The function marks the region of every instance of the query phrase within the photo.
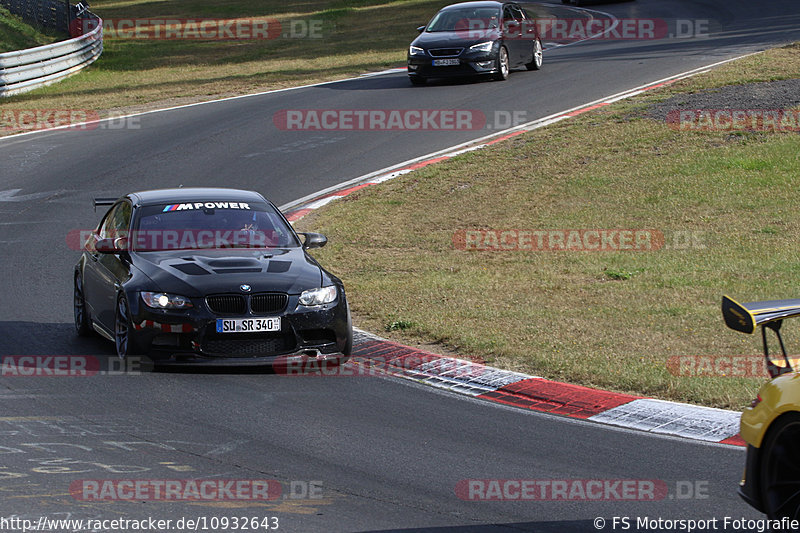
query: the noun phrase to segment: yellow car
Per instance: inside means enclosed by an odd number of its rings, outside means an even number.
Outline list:
[[[787,355],[780,330],[783,319],[800,315],[800,299],[766,301],[741,304],[725,296],[722,301],[722,312],[727,326],[741,332],[751,334],[760,326],[767,368],[772,379],[762,387],[752,405],[744,410],[741,418],[740,435],[748,444],[744,477],[740,484],[739,494],[748,503],[772,519],[800,519],[800,374],[793,370],[791,362]],[[780,348],[779,358],[773,359],[770,355],[767,329],[771,331]]]

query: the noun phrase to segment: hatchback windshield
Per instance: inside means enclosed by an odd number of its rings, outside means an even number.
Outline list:
[[[444,32],[461,31],[475,29],[491,29],[499,27],[500,13],[500,9],[488,7],[489,8],[464,8],[443,10],[436,14],[427,27],[425,31],[432,32]]]

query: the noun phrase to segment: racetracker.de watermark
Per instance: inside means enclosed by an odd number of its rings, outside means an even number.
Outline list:
[[[276,112],[273,116],[273,123],[279,130],[298,131],[457,131],[482,129],[486,124],[486,116],[481,110],[435,109],[289,109]]]
[[[705,480],[679,480],[670,482],[656,479],[462,479],[456,484],[455,493],[458,498],[468,501],[561,501],[566,502],[587,501],[647,501],[705,499],[709,498],[709,482]]]
[[[670,128],[677,131],[758,132],[783,133],[800,132],[800,110],[790,109],[674,109],[667,114],[666,121]]]
[[[206,229],[180,229],[142,230],[111,232],[105,237],[114,241],[116,251],[157,251],[195,249],[258,248],[268,248],[287,244],[285,236],[279,235],[273,231],[262,231],[245,228],[236,230]],[[66,237],[67,246],[73,250],[81,251],[93,248],[100,240],[96,230],[71,230]]]
[[[128,129],[141,129],[140,116],[109,117],[101,120],[99,111],[89,109],[5,109],[0,111],[0,128],[8,132],[25,132],[59,128],[69,131],[89,131],[99,129],[119,130]]]
[[[640,251],[653,251],[661,249],[664,245],[664,235],[661,231],[653,229],[567,229],[563,230],[553,229],[549,230],[505,229],[500,230],[488,229],[463,229],[455,231],[452,238],[454,249],[470,251],[576,251],[599,252]]]
[[[458,498],[468,501],[653,501],[665,499],[669,493],[668,484],[662,480],[608,479],[465,479],[458,482],[455,488],[455,492]]]
[[[304,39],[319,39],[323,37],[323,19],[295,19],[282,21],[272,18],[217,19],[211,18],[182,19],[172,18],[120,18],[103,20],[103,37],[107,39],[150,40],[219,40],[224,41],[247,40]],[[77,19],[71,23],[70,31],[73,36],[82,35],[94,29],[98,23],[94,19]]]
[[[84,479],[72,481],[69,486],[69,493],[75,499],[81,501],[135,501],[246,502],[270,501],[281,499],[302,500],[323,498],[323,481],[291,481],[287,483],[288,490],[284,492],[281,482],[270,479]]]
[[[152,367],[152,361],[145,357],[131,356],[121,360],[115,356],[111,357],[101,357],[86,355],[2,355],[0,359],[0,377],[91,377],[101,375],[136,375]]]
[[[531,40],[538,38],[545,41],[572,42],[590,38],[606,40],[655,40],[674,36],[676,32],[670,32],[670,26],[667,20],[656,18],[559,18],[547,17],[532,19],[503,21],[501,28],[496,18],[463,18],[453,24],[454,32],[460,37],[469,40],[488,38],[495,38],[501,34],[504,40],[512,40],[516,39]]]
[[[387,375],[411,376],[422,373],[426,374],[431,373],[453,379],[470,380],[494,371],[479,361],[469,361],[420,353],[391,358],[381,357],[352,357],[345,364],[336,359],[318,359],[314,357],[288,356],[279,356],[272,364],[273,371],[278,375],[296,377],[383,377]]]
[[[764,356],[746,355],[713,355],[707,356],[695,355],[671,356],[667,362],[667,368],[672,375],[680,377],[717,377],[740,378],[769,378],[766,368]]]

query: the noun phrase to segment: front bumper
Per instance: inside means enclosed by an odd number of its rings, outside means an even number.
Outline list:
[[[197,354],[187,353],[174,355],[163,359],[155,359],[154,366],[161,368],[201,367],[206,368],[233,367],[277,367],[276,372],[280,372],[286,368],[315,368],[312,362],[317,362],[316,367],[320,365],[341,364],[347,361],[350,357],[339,353],[331,354],[315,354],[299,351],[299,352],[283,355],[256,357],[210,357]]]
[[[222,365],[243,365],[268,364],[283,356],[296,356],[326,358],[346,356],[352,341],[352,329],[346,299],[340,287],[335,302],[314,307],[298,306],[299,295],[290,295],[285,310],[279,314],[261,315],[219,315],[211,312],[204,299],[191,299],[194,307],[187,310],[158,310],[147,307],[137,295],[130,295],[129,301],[137,301],[136,309],[131,305],[134,334],[153,360],[159,363]],[[260,318],[281,317],[281,331],[262,333],[216,333],[217,318]]]
[[[449,58],[459,60],[459,65],[443,66],[433,66],[433,58],[426,56],[409,56],[407,62],[408,75],[423,78],[445,78],[489,75],[497,73],[496,63],[497,61],[497,53],[490,54],[474,54],[456,58]]]

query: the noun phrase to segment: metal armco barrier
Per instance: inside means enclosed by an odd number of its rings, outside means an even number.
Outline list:
[[[81,26],[89,30],[72,39],[43,46],[0,54],[0,97],[9,96],[42,87],[59,81],[77,72],[92,63],[101,55],[103,48],[102,19],[86,10],[80,14]]]

